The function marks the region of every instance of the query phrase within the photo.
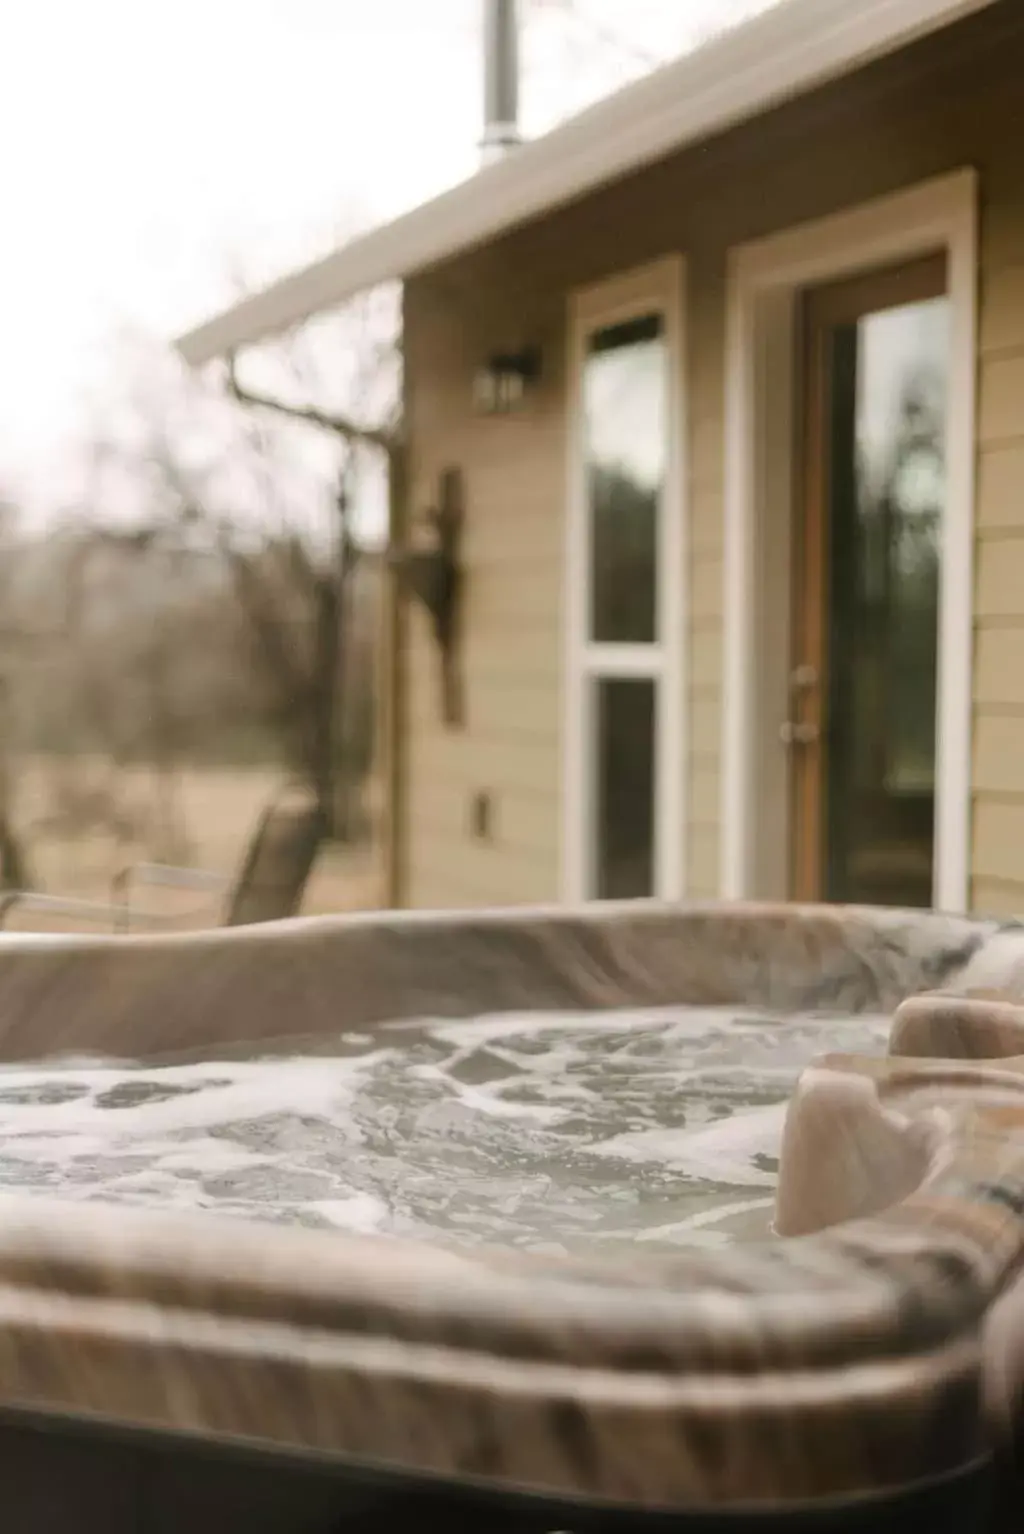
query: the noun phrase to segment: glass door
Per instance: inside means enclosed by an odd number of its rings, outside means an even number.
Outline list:
[[[793,757],[792,887],[795,898],[919,907],[933,903],[938,622],[944,500],[949,328],[945,257],[936,256],[808,292],[803,308],[804,472],[799,524],[790,717],[782,736]]]

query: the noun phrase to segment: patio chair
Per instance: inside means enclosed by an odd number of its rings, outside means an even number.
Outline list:
[[[237,874],[233,878],[210,870],[142,862],[124,867],[113,876],[109,903],[28,891],[9,891],[0,896],[0,929],[15,909],[80,920],[127,932],[136,926],[173,929],[197,915],[197,911],[174,915],[134,909],[131,898],[139,885],[186,889],[222,896],[221,926],[238,926],[283,919],[297,914],[323,837],[323,815],[311,796],[292,794],[275,798],[262,812]]]

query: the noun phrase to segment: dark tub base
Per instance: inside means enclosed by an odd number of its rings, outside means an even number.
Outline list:
[[[149,1436],[82,1429],[72,1424],[19,1420],[0,1423],[0,1527],[14,1534],[283,1534],[453,1534],[665,1534],[907,1534],[999,1534],[1024,1527],[1024,1519],[994,1511],[990,1474],[985,1466],[958,1473],[941,1483],[855,1504],[774,1513],[678,1514],[602,1509],[375,1477],[319,1463]]]

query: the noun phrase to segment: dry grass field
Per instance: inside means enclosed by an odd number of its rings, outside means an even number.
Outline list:
[[[28,854],[34,886],[46,894],[110,905],[112,882],[120,869],[141,862],[171,862],[222,874],[229,881],[237,872],[260,815],[282,780],[272,768],[184,767],[173,779],[172,813],[168,813],[168,797],[153,773],[138,767],[115,772],[108,762],[81,758],[69,765],[38,759],[22,763],[15,776],[15,822]],[[307,889],[303,914],[320,914],[371,908],[382,903],[382,861],[377,847],[367,843],[351,849],[332,845],[322,851]],[[221,897],[211,893],[145,886],[132,897],[133,909],[152,913],[180,928],[212,926],[220,921]],[[113,920],[17,908],[5,919],[5,930],[108,931]]]

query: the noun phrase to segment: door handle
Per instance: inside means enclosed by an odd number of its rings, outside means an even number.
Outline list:
[[[817,724],[809,722],[802,722],[787,720],[779,727],[779,737],[782,744],[788,748],[799,746],[809,746],[817,743],[820,737],[820,731]]]
[[[816,667],[808,663],[801,663],[791,671],[789,679],[790,690],[794,693],[802,693],[810,691],[817,687],[819,682],[819,674]]]

